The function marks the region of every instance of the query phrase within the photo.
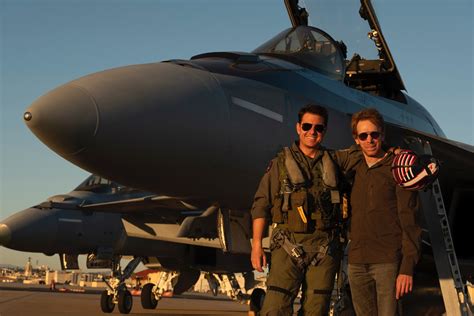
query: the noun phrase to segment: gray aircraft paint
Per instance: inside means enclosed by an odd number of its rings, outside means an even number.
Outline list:
[[[162,266],[171,270],[194,269],[226,273],[248,271],[252,269],[250,263],[247,259],[248,254],[227,254],[222,251],[221,245],[218,238],[204,238],[196,240],[184,237],[177,237],[183,219],[201,214],[202,210],[189,214],[189,209],[197,209],[183,201],[176,203],[167,202],[173,197],[152,195],[148,192],[129,189],[112,183],[101,187],[101,191],[95,192],[90,188],[85,191],[82,186],[68,193],[50,197],[43,203],[17,213],[2,221],[0,225],[0,244],[9,248],[21,251],[40,252],[50,255],[57,253],[73,255],[82,254],[140,256],[159,261]],[[135,203],[132,211],[128,211],[129,203]],[[172,210],[162,210],[163,206]]]
[[[204,209],[217,202],[224,208],[246,211],[251,204],[253,194],[269,160],[283,147],[291,143],[295,136],[296,112],[309,102],[327,106],[330,115],[328,131],[323,144],[335,148],[344,148],[353,143],[349,126],[350,114],[368,106],[378,108],[388,121],[401,126],[387,128],[388,137],[400,144],[404,137],[411,134],[428,139],[435,145],[434,152],[441,157],[446,157],[452,170],[467,165],[458,163],[464,156],[471,157],[473,152],[436,137],[443,134],[438,125],[421,105],[406,95],[406,104],[356,90],[312,70],[278,58],[245,53],[223,52],[198,55],[187,61],[177,60],[116,68],[85,76],[55,89],[37,100],[27,109],[26,124],[46,145],[66,159],[87,170],[126,185],[162,194],[200,200],[195,206]],[[472,174],[464,174],[463,179],[472,182]],[[458,153],[455,157],[447,157],[450,153]],[[446,148],[452,149],[447,155]]]
[[[279,122],[283,122],[283,115],[272,111],[267,109],[266,108],[253,103],[247,101],[236,97],[232,97],[232,103],[257,113],[275,120]]]
[[[349,88],[339,81],[331,80],[324,76],[310,70],[302,70],[297,73],[321,86],[331,92],[347,99],[350,103],[341,103],[342,105],[327,104],[326,106],[334,107],[343,112],[350,114],[359,111],[363,108],[376,106],[380,113],[383,114],[386,121],[437,135],[444,136],[444,133],[439,129],[435,129],[423,114],[413,105],[421,107],[421,105],[412,103],[408,106],[403,107],[403,104],[388,99],[370,95],[361,91]]]
[[[284,73],[299,81],[295,84],[287,84],[286,89],[266,83],[263,79],[283,83],[281,73],[265,73],[265,77],[256,80],[168,63],[156,63],[123,67],[88,75],[56,89],[39,99],[27,110],[34,117],[26,123],[46,144],[65,158],[85,169],[130,186],[177,196],[198,196],[234,209],[248,209],[259,178],[268,162],[280,148],[291,143],[295,136],[296,113],[301,106],[310,102],[326,106],[330,112],[329,130],[325,142],[329,147],[342,148],[352,144],[349,128],[349,114],[372,104],[384,113],[388,121],[409,126],[430,133],[435,133],[432,124],[415,103],[404,104],[371,95],[346,87],[340,82],[329,79],[310,70],[299,70]],[[260,113],[248,109],[242,104],[258,106]],[[282,122],[261,114],[281,115]],[[72,110],[65,114],[61,107],[67,102]],[[71,85],[79,87],[83,94],[71,89]],[[333,130],[333,126],[344,126],[343,130]],[[72,125],[64,125],[70,121],[74,121]],[[82,107],[86,114],[80,115]]]

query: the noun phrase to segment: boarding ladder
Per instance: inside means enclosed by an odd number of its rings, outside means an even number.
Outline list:
[[[447,316],[473,316],[472,312],[469,307],[468,296],[463,282],[455,252],[453,241],[439,182],[437,178],[430,187],[424,191],[420,191],[420,197],[422,205],[423,213],[429,232],[430,239],[439,279],[440,286]],[[418,138],[411,137],[404,140],[410,149],[420,154],[432,155],[431,147],[429,143]],[[436,213],[432,212],[436,209]]]

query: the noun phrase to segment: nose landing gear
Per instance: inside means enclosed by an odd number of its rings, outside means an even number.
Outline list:
[[[122,274],[120,263],[120,257],[117,258],[112,261],[112,271],[113,276],[109,281],[103,279],[109,289],[103,291],[101,295],[101,310],[105,313],[111,313],[117,304],[121,314],[129,314],[133,306],[133,298],[130,292],[125,285],[125,280],[129,278],[138,265],[142,261],[142,257],[136,257],[128,263]]]

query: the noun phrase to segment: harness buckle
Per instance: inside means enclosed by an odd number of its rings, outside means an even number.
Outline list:
[[[291,249],[291,256],[293,256],[295,258],[299,258],[303,256],[304,252],[302,248],[303,247],[298,246]]]

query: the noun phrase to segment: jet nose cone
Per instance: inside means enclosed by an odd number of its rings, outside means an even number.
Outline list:
[[[67,84],[53,90],[36,100],[26,111],[23,117],[26,124],[37,137],[49,147],[53,150],[62,155],[73,155],[83,150],[90,144],[97,132],[99,123],[98,109],[94,98],[89,94],[87,90],[79,86],[72,84]]]
[[[0,245],[5,246],[6,246],[9,244],[11,237],[11,232],[7,225],[4,224],[0,224]]]

